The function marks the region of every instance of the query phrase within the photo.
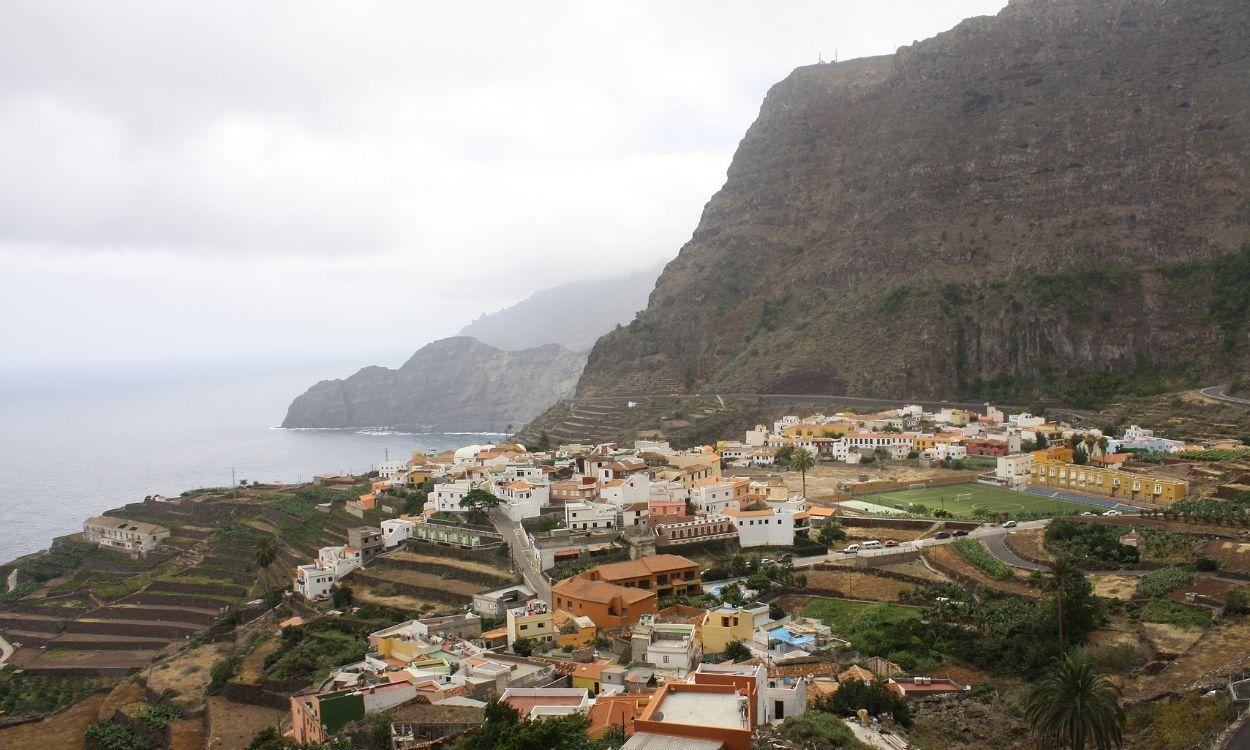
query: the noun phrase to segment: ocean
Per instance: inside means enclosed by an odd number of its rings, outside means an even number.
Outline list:
[[[286,430],[278,428],[290,401],[319,379],[350,374],[355,366],[302,365],[203,365],[167,368],[116,368],[86,373],[80,370],[0,371],[0,518],[0,559],[6,560],[46,548],[54,537],[80,530],[85,518],[153,494],[176,495],[190,488],[228,486],[232,479],[291,482],[306,481],[319,473],[367,471],[387,458],[408,457],[413,451],[442,450],[500,438],[478,433],[413,434],[364,430]]]

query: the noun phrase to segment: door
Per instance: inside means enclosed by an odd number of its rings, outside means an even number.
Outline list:
[[[784,701],[778,700],[774,702],[774,719],[779,721],[785,719]]]

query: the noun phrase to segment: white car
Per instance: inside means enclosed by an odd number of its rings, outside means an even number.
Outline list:
[[[842,554],[857,554],[861,546],[857,544],[851,544],[842,550]]]
[[[1089,511],[1085,511],[1080,514],[1082,516],[1094,516],[1095,514]]]
[[[1113,509],[1107,511],[1102,514],[1105,516],[1119,516],[1123,515],[1121,511]]]
[[[1014,520],[1009,520],[1001,524],[1001,528],[1013,528],[1017,526],[1017,522]]]

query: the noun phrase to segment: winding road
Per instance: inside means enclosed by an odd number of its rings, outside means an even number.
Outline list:
[[[1227,394],[1227,386],[1220,385],[1218,386],[1212,386],[1200,389],[1199,393],[1204,396],[1209,398],[1228,403],[1245,406],[1250,406],[1250,399]]]

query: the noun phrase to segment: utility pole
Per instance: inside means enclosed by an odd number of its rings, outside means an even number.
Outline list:
[[[232,478],[231,483],[232,493],[232,497],[237,497],[237,488],[236,471],[233,466],[231,469]]]

